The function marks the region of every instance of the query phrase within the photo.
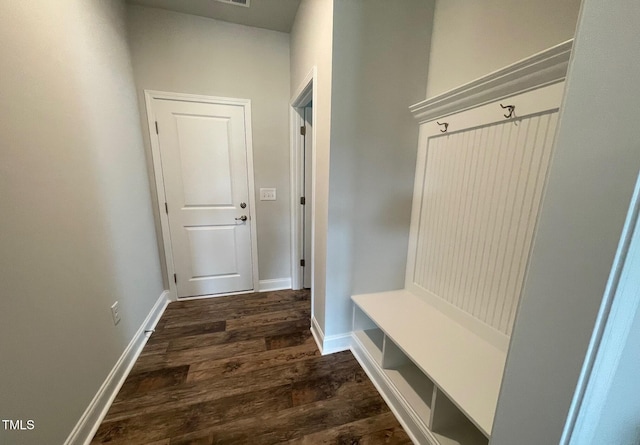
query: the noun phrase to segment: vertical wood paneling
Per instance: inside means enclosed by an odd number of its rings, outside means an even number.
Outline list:
[[[501,332],[510,335],[521,290],[551,153],[552,141],[557,121],[557,111],[512,121],[507,121],[430,138],[428,142],[414,273],[414,283],[491,326]]]

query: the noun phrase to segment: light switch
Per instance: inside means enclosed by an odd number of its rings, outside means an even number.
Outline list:
[[[263,201],[275,201],[276,199],[276,189],[274,188],[260,188],[260,200]]]

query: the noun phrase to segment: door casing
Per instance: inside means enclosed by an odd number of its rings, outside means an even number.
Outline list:
[[[168,217],[164,205],[166,201],[165,190],[158,135],[156,132],[155,115],[153,108],[153,100],[158,99],[230,105],[243,106],[245,122],[245,132],[249,197],[249,204],[252,216],[249,221],[251,236],[251,256],[253,279],[253,290],[220,294],[180,298],[180,300],[198,299],[238,294],[244,294],[257,291],[259,287],[257,240],[255,190],[253,161],[251,117],[251,100],[243,99],[148,90],[144,90],[147,115],[147,121],[150,141],[158,208],[162,234],[162,242],[164,249],[164,261],[167,271],[170,297],[173,301],[178,300],[176,285],[173,278],[175,272]]]
[[[315,249],[315,221],[314,216],[316,212],[316,164],[317,92],[317,69],[315,65],[299,86],[290,103],[290,154],[291,186],[291,267],[292,289],[301,289],[303,285],[303,269],[300,265],[304,247],[303,240],[304,234],[303,230],[304,212],[300,203],[300,198],[304,189],[303,176],[304,166],[302,152],[304,148],[304,139],[300,134],[299,128],[305,125],[304,108],[310,101],[313,105],[312,124],[311,134],[305,135],[312,140],[311,167],[312,185],[311,183],[311,200],[306,202],[306,206],[311,208],[311,255],[305,259],[307,267],[311,267],[311,280],[312,318],[314,313],[315,265],[314,257]]]

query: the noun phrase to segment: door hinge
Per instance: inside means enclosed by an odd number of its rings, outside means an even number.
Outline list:
[[[300,134],[304,136],[306,135],[306,126],[301,126],[300,129]]]
[[[168,213],[168,205],[166,201],[165,203],[165,211],[167,215]]]
[[[301,267],[305,267],[305,260],[303,259],[300,260],[300,265]]]
[[[174,273],[174,283],[177,284],[177,274]]]
[[[155,121],[155,126],[156,134],[159,134],[158,123],[159,122]]]
[[[300,203],[301,205],[305,205],[306,204],[306,200],[305,197],[301,197],[300,199]]]

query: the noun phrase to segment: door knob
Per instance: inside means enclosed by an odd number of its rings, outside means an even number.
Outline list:
[[[246,215],[243,215],[234,219],[237,221],[247,221],[247,219],[248,219]]]

